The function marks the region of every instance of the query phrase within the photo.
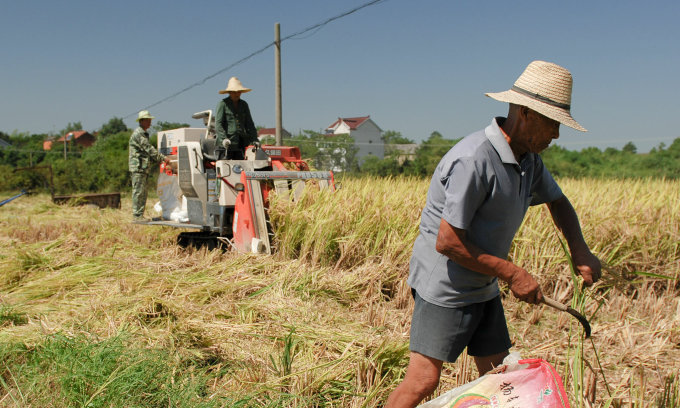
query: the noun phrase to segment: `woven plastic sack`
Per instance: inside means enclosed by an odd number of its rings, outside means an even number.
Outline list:
[[[542,359],[523,359],[514,364],[510,364],[499,367],[493,373],[485,375],[474,381],[451,390],[433,400],[419,406],[419,408],[477,408],[482,407],[497,408],[508,408],[512,407],[521,408],[569,408],[569,403],[561,379],[553,367],[546,361]]]
[[[187,222],[188,218],[186,210],[186,203],[183,207],[183,196],[178,181],[178,176],[170,175],[162,171],[158,176],[157,189],[157,193],[159,198],[160,210],[163,219],[178,222]],[[159,209],[154,206],[157,211]]]

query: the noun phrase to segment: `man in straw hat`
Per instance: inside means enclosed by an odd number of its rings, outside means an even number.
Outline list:
[[[154,117],[147,110],[143,110],[138,113],[137,121],[140,126],[136,128],[129,139],[129,170],[131,174],[132,188],[132,204],[133,222],[142,222],[149,221],[144,217],[144,213],[147,197],[147,182],[150,168],[152,163],[156,163],[162,161],[169,163],[170,159],[160,153],[150,144],[148,130]]]
[[[218,92],[221,94],[230,94],[227,98],[222,99],[217,105],[215,122],[216,130],[216,151],[219,160],[224,158],[236,160],[243,160],[246,147],[250,144],[258,141],[257,132],[248,105],[245,101],[240,99],[241,94],[252,90],[244,87],[238,78],[232,76],[228,82],[227,88]],[[228,141],[226,147],[224,141]]]
[[[412,255],[408,281],[415,301],[410,334],[410,360],[404,380],[389,397],[386,407],[414,407],[436,389],[444,361],[454,362],[467,346],[468,355],[473,356],[480,375],[501,364],[511,345],[497,280],[505,281],[516,298],[531,304],[540,304],[543,298],[538,282],[523,268],[507,260],[511,243],[530,205],[546,204],[555,223],[567,240],[574,264],[586,284],[590,285],[599,279],[601,272],[600,262],[591,252],[583,237],[576,212],[538,156],[553,140],[558,138],[560,123],[585,132],[570,114],[572,78],[568,70],[553,63],[535,61],[529,64],[510,90],[485,95],[510,104],[507,118],[495,117],[487,127],[464,138],[443,156],[433,175]]]

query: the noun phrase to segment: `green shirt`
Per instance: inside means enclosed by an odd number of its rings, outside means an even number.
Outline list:
[[[149,142],[149,134],[141,127],[137,127],[131,135],[129,142],[129,172],[137,172],[148,173],[149,167],[151,162],[160,162],[164,160],[165,156],[159,153]]]
[[[217,107],[215,120],[216,134],[216,145],[221,147],[223,139],[229,139],[231,142],[231,148],[237,147],[244,151],[248,145],[258,140],[256,128],[252,119],[248,104],[243,100],[239,100],[236,107],[231,99],[228,97],[219,102]]]

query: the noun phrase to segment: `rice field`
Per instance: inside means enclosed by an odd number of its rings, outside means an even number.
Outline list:
[[[380,407],[403,376],[408,358],[408,334],[412,304],[406,281],[411,250],[428,186],[426,179],[348,179],[336,193],[312,192],[297,204],[273,200],[270,218],[276,230],[278,253],[268,256],[178,248],[175,244],[177,229],[130,224],[130,197],[124,198],[121,210],[54,205],[47,195],[22,197],[0,208],[0,407]],[[615,181],[560,179],[560,184],[579,214],[586,240],[607,266],[602,282],[586,290],[573,281],[567,254],[545,208],[531,208],[509,256],[536,276],[546,294],[583,312],[592,324],[592,338],[584,341],[579,323],[566,313],[518,302],[503,287],[506,312],[515,351],[527,358],[544,358],[556,367],[564,382],[572,407],[680,406],[680,182],[664,180]],[[439,394],[478,377],[471,359],[464,355],[454,364],[445,364]]]

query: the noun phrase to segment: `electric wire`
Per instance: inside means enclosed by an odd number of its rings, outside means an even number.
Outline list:
[[[198,86],[202,85],[209,80],[235,67],[274,46],[275,42],[273,41],[261,48],[242,58],[235,62],[172,94],[140,109],[141,110],[147,110],[176,97]],[[280,42],[288,40],[306,33],[313,30],[317,30],[305,38],[296,38],[301,39],[307,38],[319,31],[322,27],[334,21],[347,16],[367,7],[387,1],[388,0],[373,0],[337,15],[282,38]],[[137,114],[137,111],[124,116],[124,120]]]

